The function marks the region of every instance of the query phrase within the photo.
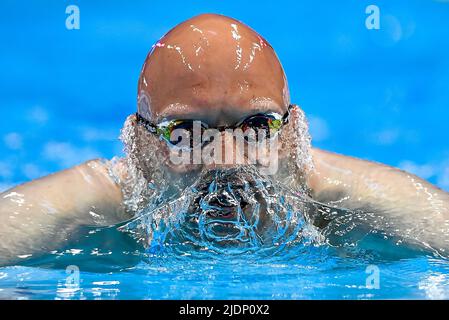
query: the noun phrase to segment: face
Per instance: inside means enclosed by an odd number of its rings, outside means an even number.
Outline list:
[[[301,179],[308,163],[307,155],[308,141],[298,137],[306,137],[307,132],[304,120],[300,115],[299,109],[293,109],[288,123],[283,126],[277,136],[279,149],[279,168],[274,174],[268,175],[263,172],[264,165],[260,162],[239,164],[233,163],[222,165],[204,163],[185,165],[173,164],[170,155],[175,148],[157,134],[151,133],[142,125],[131,121],[134,134],[130,142],[132,163],[151,185],[154,192],[147,198],[156,199],[152,204],[144,203],[147,209],[142,212],[157,210],[150,215],[164,221],[165,223],[148,221],[142,224],[148,226],[169,226],[171,239],[181,243],[190,243],[220,250],[224,248],[235,247],[251,249],[280,239],[276,237],[280,230],[285,230],[283,237],[288,238],[301,220],[300,214],[304,211],[304,204],[295,197],[305,193]],[[225,140],[223,148],[231,145],[235,151],[235,139]],[[150,244],[154,233],[162,230],[151,230],[145,237]],[[143,231],[148,232],[146,226]]]
[[[275,113],[282,116],[287,110],[290,101],[287,81],[282,67],[273,49],[265,39],[247,26],[236,20],[218,15],[207,14],[195,17],[182,23],[171,30],[154,45],[143,66],[139,81],[138,92],[138,113],[144,118],[156,124],[173,120],[198,120],[210,127],[233,126],[247,117],[259,113]],[[164,161],[164,165],[174,173],[182,173],[198,171],[205,165],[214,168],[221,165],[218,161],[202,161],[201,165],[181,165],[175,161]],[[170,152],[177,152],[168,149],[161,143],[156,144],[167,159],[172,158]],[[221,146],[230,148],[233,143],[232,138],[222,135],[223,142]],[[235,150],[235,156],[244,157],[249,155],[238,154],[242,150]],[[224,165],[228,166],[237,163],[228,159]],[[263,157],[259,156],[257,161],[263,162]]]
[[[140,118],[156,127],[155,132],[149,132],[147,127],[131,116],[129,122],[132,129],[132,139],[126,141],[129,158],[140,174],[167,198],[190,199],[185,204],[182,230],[189,230],[188,234],[204,241],[225,244],[235,241],[239,243],[254,243],[276,221],[285,221],[288,210],[275,199],[284,189],[283,185],[298,186],[306,167],[300,163],[301,158],[307,163],[307,156],[298,153],[307,149],[309,141],[306,135],[298,139],[298,128],[302,127],[307,132],[302,112],[294,107],[287,118],[282,117],[287,114],[289,103],[288,87],[283,70],[272,48],[262,37],[246,26],[235,20],[218,15],[203,15],[187,21],[173,29],[157,43],[145,62],[139,82],[138,113]],[[172,137],[167,138],[160,130],[177,127],[184,130],[188,122],[188,133],[195,136],[192,121],[198,122],[198,127],[212,129],[213,133],[205,137],[210,130],[199,130],[201,143],[199,147],[201,156],[199,161],[193,161],[195,154],[192,140],[188,138],[190,148],[184,149],[169,142],[178,141]],[[242,129],[254,129],[257,138],[258,129],[262,127],[272,134],[259,139],[244,138],[242,144],[235,133],[213,130],[224,127]],[[272,166],[274,157],[276,169],[268,174],[262,170]],[[181,154],[190,161],[174,161]],[[203,158],[204,154],[213,156],[207,161]],[[256,145],[254,150],[248,145]]]

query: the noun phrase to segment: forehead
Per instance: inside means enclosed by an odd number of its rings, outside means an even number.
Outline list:
[[[231,123],[253,113],[270,111],[281,113],[285,111],[290,100],[287,82],[283,69],[273,49],[255,31],[232,19],[207,15],[186,22],[174,28],[158,42],[147,58],[143,68],[139,82],[139,94],[144,93],[148,96],[148,106],[139,106],[139,112],[147,113],[153,121],[176,118],[183,119],[187,118],[204,119],[210,124],[217,123]]]

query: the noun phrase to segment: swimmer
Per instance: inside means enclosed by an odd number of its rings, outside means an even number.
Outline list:
[[[236,128],[273,129],[279,140],[276,164],[279,168],[273,179],[286,182],[315,201],[332,207],[373,212],[391,231],[420,241],[410,244],[434,249],[443,254],[449,247],[449,194],[413,175],[390,166],[311,148],[304,115],[301,108],[291,103],[286,76],[274,50],[264,38],[239,21],[221,15],[203,14],[179,24],[157,42],[145,60],[138,83],[138,112],[129,116],[122,133],[127,156],[123,159],[92,160],[74,167],[15,187],[0,194],[0,265],[18,263],[23,256],[35,257],[63,247],[75,238],[81,226],[107,226],[128,220],[144,208],[156,203],[157,190],[182,189],[200,176],[205,179],[213,172],[230,172],[236,165],[237,149],[234,138],[219,130],[225,148],[230,146],[236,152],[230,163],[211,162],[175,163],[172,157],[177,141],[171,141],[172,128],[191,129],[193,120],[206,124],[210,128]],[[213,199],[216,210],[210,215],[221,215],[226,218],[234,213],[222,209],[240,202],[224,193]],[[267,165],[260,150],[255,163],[259,169]],[[237,173],[225,175],[226,179],[238,179],[242,185],[248,182]],[[324,225],[317,211],[316,226]],[[289,160],[294,159],[295,166],[288,166]],[[249,154],[243,154],[244,162],[249,158]]]

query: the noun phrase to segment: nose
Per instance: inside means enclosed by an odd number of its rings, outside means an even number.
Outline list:
[[[217,151],[214,147],[214,152],[218,152],[210,156],[211,157],[206,156],[204,163],[204,167],[209,170],[212,169],[225,169],[235,167],[235,165],[239,165],[243,164],[248,163],[247,155],[245,153],[245,149],[244,144],[237,142],[232,132],[221,132],[218,143],[213,146],[221,149]],[[208,153],[207,145],[203,150],[207,156]]]

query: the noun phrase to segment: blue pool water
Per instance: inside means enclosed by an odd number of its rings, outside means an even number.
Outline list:
[[[447,260],[423,253],[415,252],[380,239],[375,240],[370,249],[353,248],[337,249],[326,246],[300,245],[291,246],[275,254],[268,253],[218,254],[206,250],[178,251],[169,251],[147,254],[130,238],[112,227],[101,230],[92,238],[87,235],[78,245],[33,261],[26,262],[24,266],[0,267],[0,299],[405,299],[443,299],[449,297],[449,264]],[[369,278],[378,272],[377,280]],[[382,248],[382,255],[377,249]]]
[[[80,272],[80,286],[67,285],[67,275],[64,269],[53,269],[30,267],[9,267],[0,269],[1,287],[0,298],[5,299],[405,299],[447,299],[449,291],[448,266],[446,261],[425,257],[420,257],[395,261],[383,262],[377,265],[380,269],[380,289],[369,289],[366,285],[366,265],[327,254],[316,252],[288,261],[266,262],[244,257],[229,259],[217,256],[202,260],[187,257],[156,258],[150,263],[143,261],[132,267],[124,268],[120,271],[100,272]]]

